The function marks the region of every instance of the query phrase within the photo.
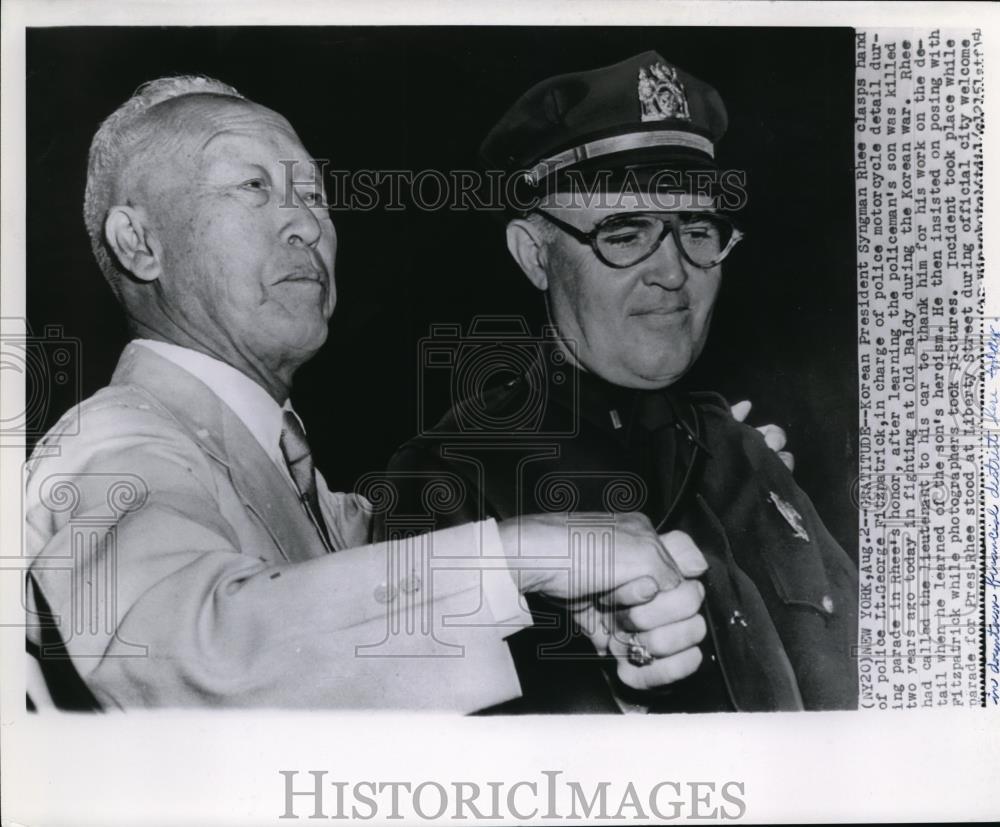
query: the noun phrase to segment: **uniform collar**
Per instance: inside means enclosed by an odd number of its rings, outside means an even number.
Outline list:
[[[649,430],[649,423],[642,411],[651,407],[658,407],[659,426],[674,426],[703,450],[708,451],[700,435],[700,427],[691,402],[686,391],[676,385],[656,390],[645,390],[622,387],[609,382],[593,373],[580,368],[567,366],[568,375],[559,376],[559,371],[549,370],[546,374],[550,399],[572,414],[574,419],[585,419],[624,445],[632,440],[638,429]],[[652,404],[657,398],[666,404],[659,406]]]

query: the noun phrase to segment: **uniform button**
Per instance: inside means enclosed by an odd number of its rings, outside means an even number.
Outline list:
[[[381,604],[385,604],[394,601],[397,595],[397,590],[395,585],[385,583],[381,583],[375,588],[374,595],[376,601]]]
[[[412,574],[402,579],[400,587],[403,592],[410,594],[419,591],[422,585],[421,579],[417,574]]]
[[[823,608],[827,613],[832,614],[834,610],[834,603],[832,598],[828,594],[822,598],[822,604]]]
[[[729,620],[730,625],[734,625],[738,624],[743,627],[747,627],[747,622],[742,612],[738,610],[734,610]]]

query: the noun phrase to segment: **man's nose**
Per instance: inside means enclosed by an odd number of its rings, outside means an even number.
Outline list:
[[[285,221],[282,228],[282,238],[288,245],[315,247],[318,243],[322,235],[322,225],[313,208],[308,205],[301,194],[297,191],[293,191],[289,200],[278,207],[285,215]]]
[[[688,277],[688,273],[681,253],[672,234],[668,234],[663,240],[655,252],[641,264],[643,281],[648,285],[656,285],[668,290],[677,290],[684,286]]]

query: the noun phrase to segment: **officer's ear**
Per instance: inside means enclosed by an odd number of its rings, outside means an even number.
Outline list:
[[[148,218],[144,209],[126,205],[111,206],[103,226],[105,238],[121,265],[140,281],[151,282],[159,278],[162,274],[160,246],[149,226]]]
[[[529,219],[513,219],[506,226],[506,237],[508,250],[533,285],[538,289],[544,291],[548,289],[548,279],[546,265],[545,239],[540,228]]]

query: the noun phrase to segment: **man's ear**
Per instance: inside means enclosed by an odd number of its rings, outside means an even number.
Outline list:
[[[117,257],[122,266],[142,282],[152,282],[162,275],[159,245],[148,228],[143,211],[129,206],[117,205],[110,208],[104,227],[105,239]]]
[[[548,279],[545,258],[545,245],[539,229],[532,222],[522,219],[514,219],[506,225],[506,238],[508,250],[533,285],[538,289],[544,291],[548,289]]]

